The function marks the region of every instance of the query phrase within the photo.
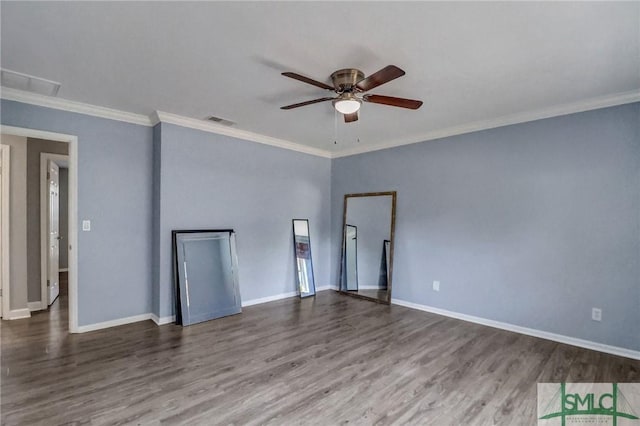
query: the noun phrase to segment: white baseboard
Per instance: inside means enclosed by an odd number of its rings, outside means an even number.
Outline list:
[[[23,309],[19,309],[11,310],[9,311],[8,315],[6,315],[5,319],[12,320],[23,319],[32,317],[31,316],[31,311],[27,308],[21,308]]]
[[[60,267],[59,272],[67,272],[70,270],[67,268],[61,268]]]
[[[246,307],[255,305],[274,301],[297,296],[299,292],[290,292],[262,298],[254,299],[242,302],[242,307]],[[151,314],[151,319],[158,325],[163,325],[175,322],[175,315],[168,316],[164,317],[159,317],[155,314]],[[331,289],[330,285],[316,288],[316,292],[318,292]]]
[[[453,318],[478,324],[514,332],[566,344],[583,348],[620,356],[638,360],[640,360],[640,351],[633,350],[604,344],[581,339],[539,330],[515,325],[460,313],[397,299],[392,298],[391,303],[397,305]]]
[[[28,308],[30,312],[42,310],[47,308],[43,308],[42,305],[41,301],[36,301],[38,302],[28,302]]]
[[[271,296],[261,298],[248,300],[242,302],[242,307],[246,307],[259,304],[265,303],[297,296],[299,295],[299,291],[294,291]],[[327,290],[334,289],[331,285],[316,287],[316,292],[326,291]]]
[[[119,319],[112,320],[93,324],[88,325],[78,326],[77,333],[83,333],[103,329],[118,326],[152,319],[152,314],[146,313],[147,314],[142,314]]]
[[[162,325],[173,323],[175,322],[175,315],[172,315],[163,317],[159,317],[156,315],[152,313],[151,316],[151,320],[159,326]]]
[[[293,297],[298,295],[298,291],[292,291],[294,292],[289,292],[271,296],[243,301],[242,302],[242,307],[246,307],[250,306],[269,302],[283,299]]]
[[[175,321],[175,315],[160,317],[158,315],[151,313],[138,315],[104,322],[81,326],[78,327],[78,333],[83,333],[108,328],[146,320],[151,320],[159,326],[176,322]],[[242,302],[242,307],[250,306],[274,301],[297,296],[299,292],[293,291],[295,292],[290,292],[262,298],[254,299]],[[315,288],[317,293],[318,292],[337,288],[328,285]],[[40,303],[41,302],[37,302],[39,307]]]

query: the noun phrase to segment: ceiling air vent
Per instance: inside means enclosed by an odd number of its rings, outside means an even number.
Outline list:
[[[214,116],[210,116],[205,119],[208,121],[214,122],[225,126],[232,126],[237,123],[218,117]]]
[[[6,69],[0,69],[0,84],[4,87],[26,91],[48,96],[57,96],[61,83],[10,70]]]

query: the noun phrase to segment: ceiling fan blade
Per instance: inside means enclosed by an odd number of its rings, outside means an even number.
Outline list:
[[[394,65],[390,65],[369,76],[357,83],[356,87],[360,90],[364,92],[368,91],[372,89],[388,82],[404,75],[406,73],[401,69]]]
[[[281,107],[281,109],[286,110],[292,109],[300,107],[317,103],[327,101],[335,99],[330,97],[324,97],[326,98],[321,98],[313,100],[303,102],[289,105]]]
[[[330,86],[326,84],[309,78],[296,73],[290,72],[283,72],[282,75],[300,81],[316,86],[323,89],[331,90],[335,90],[334,87]]]
[[[423,102],[418,100],[413,100],[409,99],[369,94],[363,96],[363,100],[367,102],[399,107],[416,110],[422,106]]]
[[[356,112],[349,114],[344,114],[344,119],[345,123],[348,123],[353,122],[358,120],[358,113],[356,110]]]

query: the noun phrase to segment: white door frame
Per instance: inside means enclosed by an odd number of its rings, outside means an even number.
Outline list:
[[[9,279],[10,259],[10,188],[10,146],[6,145],[0,145],[0,150],[2,150],[2,196],[0,213],[1,217],[1,231],[2,237],[0,243],[1,264],[0,269],[2,288],[2,316],[5,320],[10,314],[10,283]]]
[[[69,330],[72,334],[78,332],[78,231],[77,227],[78,215],[78,140],[77,136],[32,129],[1,125],[0,128],[0,133],[31,138],[35,138],[69,143],[69,185],[68,189],[69,201],[69,207],[68,211],[69,221],[68,229],[69,237],[69,290]]]
[[[41,256],[41,304],[40,309],[45,311],[48,307],[48,301],[49,297],[47,288],[48,266],[48,233],[48,205],[47,201],[48,189],[47,170],[48,172],[48,161],[50,160],[57,164],[60,168],[69,168],[69,155],[55,154],[43,152],[40,155],[40,234]],[[69,240],[65,245],[65,249],[69,252]]]

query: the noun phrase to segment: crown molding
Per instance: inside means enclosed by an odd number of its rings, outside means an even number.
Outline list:
[[[201,120],[160,111],[155,111],[149,116],[43,95],[0,86],[0,98],[8,100],[129,123],[146,126],[153,126],[158,123],[162,122],[259,143],[325,158],[340,158],[443,138],[549,118],[631,103],[640,102],[640,91],[632,91],[614,94],[571,103],[474,122],[432,131],[421,135],[370,146],[360,146],[335,152],[311,147],[290,141]]]
[[[321,157],[327,158],[331,158],[332,154],[328,151],[303,145],[293,142],[239,129],[225,126],[214,123],[160,111],[156,111],[152,116],[151,121],[154,125],[159,122],[172,124],[180,126],[241,139],[290,150]]]
[[[337,158],[355,155],[438,139],[511,125],[534,121],[598,109],[632,103],[640,101],[640,91],[629,91],[590,99],[521,113],[514,114],[492,119],[474,122],[429,132],[420,136],[392,141],[374,146],[360,146],[332,153],[331,158]]]
[[[307,146],[293,142],[256,133],[223,126],[215,123],[159,111],[155,111],[149,116],[88,104],[61,98],[47,96],[5,87],[0,87],[0,98],[8,100],[60,110],[146,126],[153,126],[160,122],[174,124],[180,126],[255,142],[330,159],[332,154],[328,151]]]
[[[0,87],[0,98],[7,100],[13,101],[60,110],[87,115],[145,126],[152,126],[151,120],[148,116],[84,103],[60,98],[47,96],[24,91],[5,87]]]

